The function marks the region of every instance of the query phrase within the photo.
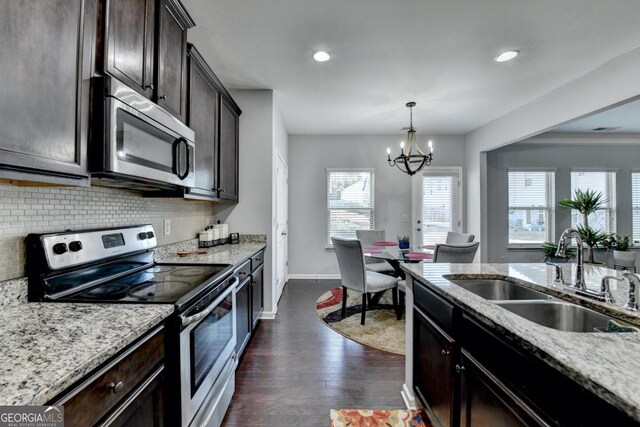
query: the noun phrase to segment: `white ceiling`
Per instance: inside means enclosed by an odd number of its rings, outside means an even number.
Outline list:
[[[553,129],[553,132],[572,133],[580,133],[609,134],[613,133],[618,134],[636,134],[640,133],[640,100],[631,102],[615,107],[569,123]],[[612,130],[596,131],[592,130],[599,127],[617,128]]]
[[[640,45],[640,0],[257,0],[183,0],[197,24],[188,34],[227,88],[273,89],[289,134],[398,133],[408,124],[407,100],[418,102],[413,114],[420,133],[467,133]],[[500,51],[517,48],[523,53],[513,62],[498,64],[492,60]],[[310,57],[318,48],[330,52],[333,60],[318,64]]]

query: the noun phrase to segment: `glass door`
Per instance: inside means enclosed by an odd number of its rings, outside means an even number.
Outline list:
[[[444,243],[448,232],[452,231],[457,232],[461,231],[462,221],[461,215],[462,209],[461,203],[462,199],[460,179],[461,173],[460,167],[453,169],[431,169],[415,175],[413,179],[413,204],[412,208],[413,214],[413,245],[418,247],[440,243]]]

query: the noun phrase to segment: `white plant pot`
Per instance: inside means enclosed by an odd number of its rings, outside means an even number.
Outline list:
[[[629,266],[634,266],[636,261],[636,252],[632,251],[623,251],[613,250],[613,254],[614,264],[618,265]]]

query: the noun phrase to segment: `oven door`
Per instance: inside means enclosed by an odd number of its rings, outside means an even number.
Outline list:
[[[192,130],[147,99],[136,94],[128,94],[123,101],[114,96],[105,97],[106,116],[105,137],[105,172],[117,175],[122,175],[145,181],[152,181],[173,186],[193,187],[195,183],[194,165],[195,157],[194,134]]]
[[[230,358],[235,357],[236,332],[235,319],[235,295],[233,290],[237,284],[238,279],[234,277],[230,286],[208,306],[194,312],[187,312],[179,317],[183,328],[180,337],[180,349],[182,426],[188,426],[198,410],[204,403],[207,396]]]

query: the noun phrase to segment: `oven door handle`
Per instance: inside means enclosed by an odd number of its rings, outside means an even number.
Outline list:
[[[188,317],[180,316],[182,326],[185,327],[189,325],[199,321],[206,317],[219,305],[222,300],[228,296],[239,283],[239,279],[237,277],[233,277],[233,282],[225,292],[213,302],[210,304],[203,310],[193,315]]]

